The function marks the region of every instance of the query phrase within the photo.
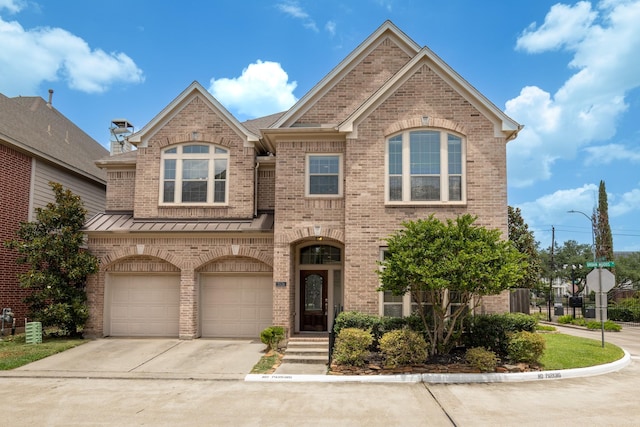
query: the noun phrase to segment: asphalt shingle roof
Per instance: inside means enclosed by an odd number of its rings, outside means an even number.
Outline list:
[[[108,155],[109,151],[88,135],[53,107],[49,107],[44,99],[40,97],[20,97],[10,98],[0,93],[0,143],[11,145],[38,158],[44,159],[76,173],[86,176],[100,183],[106,183],[106,172],[95,165],[95,161]]]

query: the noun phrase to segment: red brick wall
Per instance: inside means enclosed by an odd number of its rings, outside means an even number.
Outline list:
[[[20,222],[28,220],[29,198],[31,175],[31,158],[8,147],[0,144],[0,197],[0,242],[14,238]],[[18,328],[24,326],[24,318],[26,314],[26,305],[22,302],[27,292],[19,287],[18,283],[17,274],[27,269],[23,266],[16,265],[17,252],[6,249],[2,243],[0,247],[0,309],[7,307],[11,308],[15,314]]]

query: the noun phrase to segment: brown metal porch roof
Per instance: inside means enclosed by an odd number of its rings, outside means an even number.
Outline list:
[[[175,233],[186,232],[256,232],[273,231],[273,214],[262,214],[253,219],[239,220],[227,219],[217,220],[166,220],[162,219],[154,220],[137,220],[130,214],[100,213],[91,218],[84,226],[83,231],[90,232],[130,233],[143,232],[171,232]]]

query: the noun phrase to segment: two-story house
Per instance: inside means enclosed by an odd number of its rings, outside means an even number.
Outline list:
[[[18,274],[26,270],[26,266],[17,264],[18,253],[5,247],[1,243],[14,238],[21,222],[34,221],[36,209],[41,208],[54,201],[54,195],[49,185],[50,181],[58,182],[81,197],[90,217],[105,210],[106,186],[106,173],[95,164],[95,159],[108,155],[108,151],[52,106],[53,91],[50,90],[48,102],[40,97],[9,97],[0,93],[0,273],[0,308],[10,308],[14,314],[18,328],[22,328],[29,311],[23,300],[29,292],[19,286]]]
[[[107,173],[107,210],[86,225],[90,248],[101,260],[100,272],[89,281],[90,319],[86,333],[97,336],[257,337],[263,328],[273,324],[286,326],[289,334],[306,331],[327,331],[336,306],[374,314],[409,315],[412,301],[378,292],[377,263],[384,249],[384,239],[400,227],[403,221],[435,215],[442,220],[471,212],[481,225],[507,232],[506,143],[516,137],[521,126],[502,112],[430,50],[419,46],[390,22],[386,22],[285,113],[241,123],[195,81],[129,140],[137,150],[97,162]],[[508,294],[484,298],[481,311],[509,311]]]

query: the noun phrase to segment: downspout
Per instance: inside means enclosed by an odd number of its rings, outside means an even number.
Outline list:
[[[257,216],[258,210],[258,172],[260,164],[260,162],[256,161],[256,165],[254,169],[254,218],[258,217]]]

